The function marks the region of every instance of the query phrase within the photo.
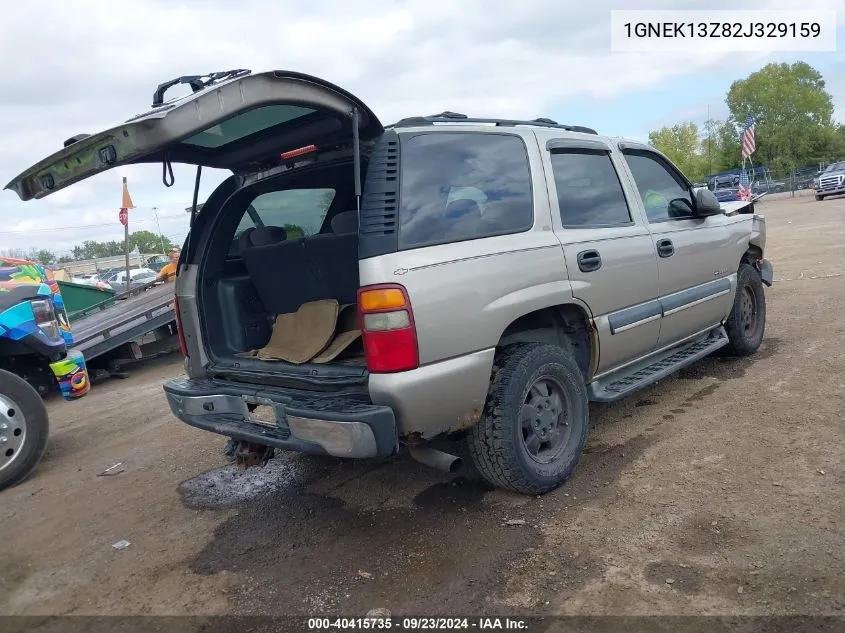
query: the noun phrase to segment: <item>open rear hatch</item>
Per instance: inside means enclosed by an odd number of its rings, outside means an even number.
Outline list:
[[[121,165],[145,163],[162,163],[164,185],[172,185],[173,173],[169,166],[176,163],[231,170],[238,174],[252,173],[285,164],[302,150],[309,152],[352,147],[354,156],[354,176],[350,168],[350,187],[354,179],[355,196],[360,196],[360,144],[375,140],[385,131],[383,125],[361,100],[341,88],[319,78],[289,71],[269,71],[255,74],[248,70],[234,70],[207,75],[181,77],[161,84],[154,92],[151,109],[109,129],[93,134],[80,134],[65,141],[63,148],[33,165],[12,180],[5,188],[15,191],[23,201],[42,198],[71,185]],[[248,380],[267,373],[268,363],[257,358],[235,358],[223,370]],[[360,378],[367,372],[361,367],[323,364],[317,374],[324,381],[348,381],[350,375]],[[182,85],[192,90],[187,96],[164,100],[169,89]],[[299,375],[306,371],[303,366],[289,365],[288,371]],[[184,307],[198,313],[198,305],[187,306],[195,299],[186,299]]]
[[[154,93],[152,109],[110,129],[92,135],[80,134],[65,141],[62,149],[38,162],[13,179],[5,188],[15,191],[22,200],[39,199],[97,174],[122,165],[159,162],[163,164],[165,184],[172,185],[172,174],[167,167],[174,162],[244,172],[281,160],[280,154],[307,145],[317,145],[321,149],[348,142],[356,134],[361,141],[375,140],[383,131],[382,124],[365,104],[345,90],[316,77],[287,71],[271,71],[254,74],[245,69],[206,75],[181,77],[161,84]],[[168,89],[179,84],[189,85],[193,93],[165,102],[164,97]]]

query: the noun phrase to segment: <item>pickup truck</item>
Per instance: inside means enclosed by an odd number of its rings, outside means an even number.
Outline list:
[[[831,164],[814,179],[813,184],[815,192],[815,199],[819,201],[823,200],[825,196],[832,195],[845,194],[845,161],[840,161]]]
[[[720,204],[709,189],[697,189],[662,153],[638,141],[602,136],[591,128],[543,119],[521,120],[478,118],[452,112],[411,117],[386,126],[358,97],[320,78],[289,71],[238,70],[169,80],[155,90],[152,109],[100,133],[70,138],[63,148],[23,172],[7,186],[25,200],[40,198],[108,169],[131,163],[162,162],[169,187],[172,161],[197,166],[191,230],[181,254],[176,280],[177,318],[186,375],[166,382],[164,390],[173,414],[188,425],[227,437],[230,457],[245,465],[266,463],[276,449],[353,458],[389,458],[406,449],[418,460],[452,472],[461,460],[431,446],[437,438],[464,438],[477,470],[491,483],[520,493],[539,494],[561,485],[574,471],[588,436],[589,403],[617,401],[715,352],[750,356],[762,343],[766,318],[764,285],[772,285],[772,265],[765,258],[765,220],[741,200]],[[198,210],[197,195],[203,166],[232,171]],[[191,95],[165,101],[166,90],[182,82],[191,85]]]

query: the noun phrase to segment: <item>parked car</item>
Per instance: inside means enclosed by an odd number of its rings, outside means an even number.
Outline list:
[[[24,200],[40,198],[107,169],[128,163],[167,159],[237,171],[217,187],[194,220],[176,279],[177,315],[187,374],[163,386],[173,413],[187,424],[230,438],[230,454],[243,465],[265,463],[275,449],[357,458],[390,457],[404,446],[420,461],[453,471],[459,460],[430,446],[435,438],[465,438],[477,469],[492,484],[523,493],[543,493],[570,477],[587,442],[589,402],[611,402],[625,397],[718,350],[737,355],[752,355],[762,343],[766,319],[764,286],[772,283],[772,266],[765,258],[765,218],[752,214],[726,215],[711,191],[697,190],[663,154],[641,143],[602,136],[591,129],[542,119],[527,121],[476,119],[453,113],[405,119],[387,127],[357,97],[317,77],[282,71],[254,74],[238,71],[192,80],[193,95],[164,102],[168,82],[155,91],[153,110],[104,132],[84,137],[25,171],[8,185]],[[94,153],[102,160],[73,160]]]
[[[708,186],[711,191],[728,188],[735,188],[739,186],[739,174],[728,174],[712,177],[709,181]]]
[[[148,268],[138,268],[129,270],[130,280],[130,290],[146,285],[155,281],[157,276],[156,272]],[[118,293],[126,290],[126,271],[119,271],[109,278],[108,282]]]
[[[817,178],[813,180],[813,187],[815,191],[815,199],[819,201],[823,200],[825,196],[832,195],[845,194],[845,161],[840,161],[831,164],[826,167],[824,171],[819,174]]]
[[[724,188],[720,189],[713,190],[714,195],[718,201],[723,202],[741,199],[740,195],[739,188]]]

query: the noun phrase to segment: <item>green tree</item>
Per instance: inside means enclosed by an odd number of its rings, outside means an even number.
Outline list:
[[[806,62],[771,63],[743,79],[733,82],[726,97],[726,102],[731,113],[730,122],[739,130],[750,114],[755,120],[756,152],[751,156],[755,163],[780,171],[799,166],[804,166],[826,159],[831,160],[839,149],[837,129],[832,120],[834,107],[831,95],[825,90],[825,82],[821,74]]]
[[[294,224],[288,224],[290,223],[284,225],[284,228],[287,234],[287,239],[292,239],[305,237],[305,230],[301,226]]]
[[[131,233],[129,237],[130,246],[130,250],[134,250],[136,246],[141,253],[157,253],[162,252],[167,253],[169,249],[173,246],[172,242],[166,237],[158,235],[146,230],[142,230]]]
[[[728,121],[721,121],[715,120],[708,123],[705,135],[701,143],[701,154],[706,167],[707,174],[717,173],[741,167],[740,134],[735,125]]]
[[[54,252],[44,249],[32,248],[28,250],[18,249],[7,249],[0,252],[0,256],[4,256],[16,259],[22,259],[38,263],[43,266],[49,266],[55,263],[57,259]]]
[[[57,262],[57,258],[56,254],[49,250],[43,249],[34,249],[32,261],[36,261],[43,266],[50,266]]]
[[[649,134],[649,143],[664,154],[691,180],[695,182],[702,181],[707,173],[707,166],[706,157],[702,155],[700,146],[698,126],[693,121],[662,128]]]
[[[72,247],[72,253],[75,260],[82,260],[93,259],[103,257],[111,257],[123,254],[124,250],[123,243],[115,241],[99,242],[92,240],[86,240],[80,245]]]

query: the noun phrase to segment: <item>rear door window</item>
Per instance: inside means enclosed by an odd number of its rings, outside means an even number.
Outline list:
[[[254,198],[243,215],[236,229],[230,253],[232,255],[238,253],[238,238],[246,229],[262,226],[272,226],[285,228],[288,240],[310,236],[319,232],[327,215],[336,193],[335,189],[329,188],[318,189],[290,189],[265,193]]]
[[[525,231],[533,225],[532,191],[527,151],[520,136],[489,133],[456,133],[437,132],[419,134],[403,139],[401,154],[400,228],[399,235],[400,248],[407,249]]]
[[[632,224],[632,219],[620,180],[607,152],[584,150],[574,150],[563,152],[552,152],[551,159],[560,214],[564,228],[594,228],[618,226]]]

